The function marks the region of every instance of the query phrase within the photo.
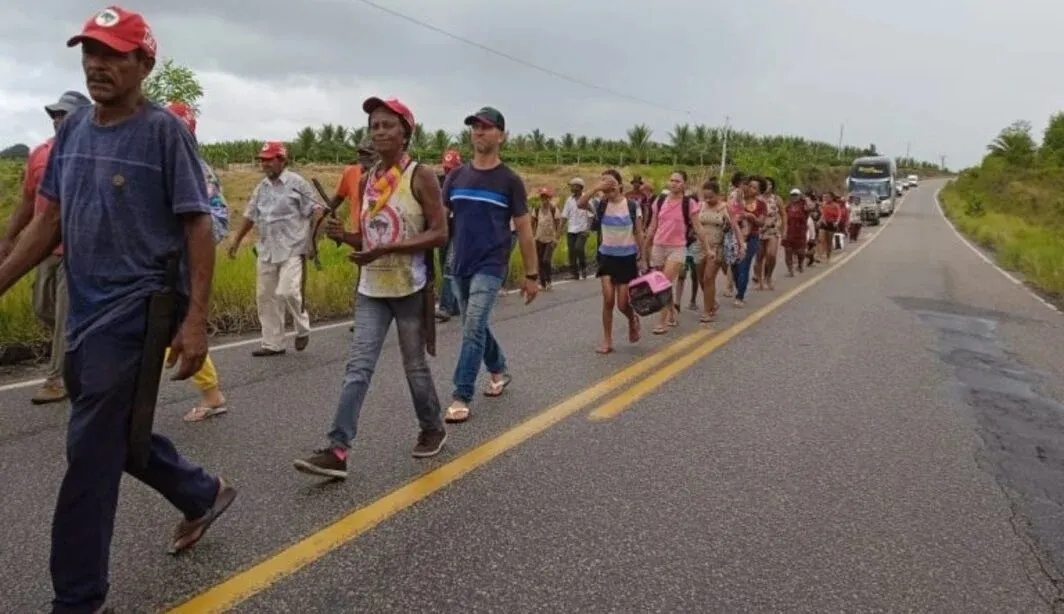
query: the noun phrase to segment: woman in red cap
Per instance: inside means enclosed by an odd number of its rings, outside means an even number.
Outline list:
[[[426,356],[427,328],[434,325],[431,302],[425,299],[434,282],[430,273],[432,251],[447,243],[447,227],[440,187],[433,170],[414,161],[407,151],[415,123],[413,114],[400,100],[373,98],[366,99],[362,108],[369,116],[369,132],[380,160],[365,173],[358,193],[362,195],[359,233],[346,232],[341,221],[329,217],[326,228],[327,235],[357,249],[350,258],[361,267],[354,313],[355,329],[338,404],[326,447],[316,450],[311,456],[293,461],[297,471],[337,479],[346,479],[349,452],[357,431],[358,418],[388,330],[395,320],[402,361],[420,429],[412,455],[418,458],[438,455],[446,439],[440,402]]]

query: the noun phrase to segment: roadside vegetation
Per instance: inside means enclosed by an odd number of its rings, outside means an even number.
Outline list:
[[[617,168],[627,180],[636,173],[660,190],[672,169],[686,169],[694,187],[718,172],[725,130],[701,125],[677,125],[660,139],[644,124],[628,129],[625,139],[614,140],[569,134],[551,138],[540,130],[510,136],[502,157],[521,174],[531,195],[544,186],[553,187],[559,207],[567,194],[566,184],[577,175],[591,183],[606,168]],[[838,148],[832,144],[791,136],[762,136],[731,130],[727,132],[727,174],[738,168],[775,177],[782,191],[794,185],[822,190],[841,189],[848,166],[855,157],[875,152],[875,146]],[[257,331],[254,258],[246,246],[234,261],[225,256],[224,245],[217,252],[211,325],[214,334]],[[344,164],[354,159],[366,128],[329,125],[303,128],[288,145],[294,170],[309,178],[318,178],[328,191],[335,188]],[[321,270],[308,269],[306,303],[314,321],[351,315],[356,267],[345,258],[348,251],[324,239],[320,244]],[[0,363],[42,357],[49,334],[33,315],[31,304],[32,273],[0,300]],[[254,161],[262,140],[201,144],[201,153],[218,170],[226,197],[231,206],[230,225],[235,229],[242,221],[240,212],[261,175]],[[159,101],[180,100],[194,106],[204,94],[191,70],[167,60],[160,64],[145,90]],[[436,166],[447,148],[458,148],[467,161],[472,155],[468,129],[453,133],[416,126],[410,151],[419,161]],[[0,160],[0,222],[5,224],[16,202],[24,160]],[[899,173],[914,172],[931,177],[939,171],[935,165],[907,159],[898,159]],[[554,252],[554,268],[564,268],[569,260],[564,240]],[[522,277],[520,257],[516,249],[511,260],[509,284]],[[586,247],[590,259],[598,247],[593,239]],[[347,220],[346,203],[338,214]]]
[[[961,231],[978,243],[994,252],[999,264],[1022,274],[1028,282],[1058,301],[1064,300],[1064,112],[1051,117],[1040,144],[1036,142],[1029,122],[1018,121],[1002,130],[988,146],[988,152],[979,166],[964,171],[941,192],[941,201],[945,213]]]

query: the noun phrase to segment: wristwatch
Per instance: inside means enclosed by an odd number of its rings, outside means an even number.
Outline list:
[[[525,278],[530,281],[538,281],[539,277],[538,273],[536,274],[526,274]]]

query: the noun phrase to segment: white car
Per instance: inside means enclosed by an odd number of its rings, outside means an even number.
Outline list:
[[[906,180],[909,187],[918,187],[918,175],[909,175]]]

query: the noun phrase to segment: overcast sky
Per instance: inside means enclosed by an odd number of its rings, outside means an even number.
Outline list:
[[[1015,119],[1029,119],[1040,134],[1048,115],[1064,107],[1064,82],[1054,72],[1064,61],[1064,41],[1058,36],[1064,3],[1033,0],[751,0],[747,1],[663,0],[627,4],[613,0],[374,0],[439,28],[568,76],[655,103],[646,105],[533,70],[353,0],[173,2],[142,0],[124,6],[142,12],[154,29],[160,53],[196,70],[206,92],[198,130],[201,141],[247,138],[291,139],[301,127],[329,122],[360,126],[365,121],[358,104],[368,95],[400,96],[427,127],[459,131],[464,115],[487,103],[502,109],[512,132],[572,133],[618,138],[634,123],[647,123],[661,141],[676,123],[722,124],[726,115],[738,129],[762,133],[786,133],[835,142],[844,123],[846,143],[863,146],[874,142],[882,153],[903,156],[909,143],[914,157],[937,160],[941,153],[953,169],[976,163],[997,131]],[[63,44],[99,7],[73,0],[16,1],[0,22],[0,147],[19,141],[33,145],[51,132],[42,107],[70,87],[85,91],[78,51]]]

